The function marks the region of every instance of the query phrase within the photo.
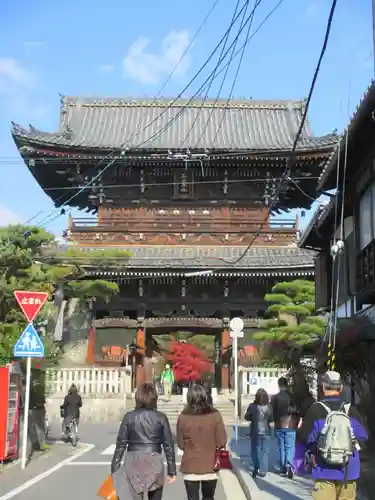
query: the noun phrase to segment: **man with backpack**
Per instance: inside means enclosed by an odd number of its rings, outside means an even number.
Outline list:
[[[314,481],[313,494],[313,500],[356,500],[356,482],[360,475],[360,460],[359,456],[360,442],[368,440],[368,434],[362,419],[357,409],[351,404],[347,404],[342,399],[341,395],[343,387],[340,374],[334,371],[327,371],[322,378],[322,387],[323,399],[313,404],[306,415],[302,425],[298,432],[298,437],[305,442],[312,457],[312,477]]]

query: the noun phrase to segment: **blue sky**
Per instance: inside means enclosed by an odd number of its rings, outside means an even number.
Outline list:
[[[57,129],[59,114],[59,94],[87,96],[155,96],[185,49],[214,0],[168,0],[131,2],[127,0],[66,0],[62,3],[40,0],[36,2],[2,0],[0,10],[0,167],[3,173],[0,188],[0,224],[25,221],[42,210],[46,212],[35,220],[40,221],[53,207],[52,203],[39,187],[20,159],[10,135],[11,120],[27,127],[29,123],[42,130],[53,131]],[[331,0],[285,0],[280,8],[248,45],[235,93],[235,97],[249,97],[261,99],[300,99],[306,97],[323,40]],[[311,105],[309,116],[314,133],[320,135],[344,128],[348,120],[348,106],[352,114],[373,76],[371,0],[339,0],[332,30],[332,34]],[[229,23],[235,1],[221,0],[209,21],[185,58],[164,92],[165,96],[175,96],[192,77],[224,33]],[[254,22],[255,28],[275,5],[277,0],[264,0],[257,12]],[[61,217],[49,225],[49,229],[59,234],[66,224],[66,218]],[[228,95],[235,69],[235,65],[221,96]],[[193,94],[208,73],[191,87],[189,94]],[[212,85],[213,97],[220,83]]]

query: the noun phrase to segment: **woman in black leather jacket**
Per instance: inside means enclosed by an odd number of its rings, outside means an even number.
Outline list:
[[[115,452],[112,461],[111,468],[117,493],[120,500],[127,499],[130,495],[135,500],[141,499],[147,491],[149,500],[161,500],[165,480],[162,450],[164,450],[167,462],[168,483],[173,483],[176,478],[176,468],[174,446],[170,425],[168,419],[164,413],[157,411],[157,392],[152,384],[143,384],[135,393],[136,408],[124,416],[118,433]],[[121,462],[125,452],[127,451],[123,467],[121,469]]]

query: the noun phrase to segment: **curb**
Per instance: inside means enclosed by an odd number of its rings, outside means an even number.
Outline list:
[[[243,466],[244,467],[240,457],[236,454],[232,453],[231,461],[233,466],[233,471],[236,476],[247,499],[248,500],[255,500],[261,498],[261,491],[252,477],[249,472],[244,470]]]

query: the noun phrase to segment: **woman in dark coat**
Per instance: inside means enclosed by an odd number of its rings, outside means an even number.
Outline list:
[[[169,421],[164,413],[157,411],[157,392],[152,384],[143,384],[135,393],[136,408],[125,415],[120,426],[111,466],[116,491],[120,500],[130,499],[139,500],[143,499],[143,495],[147,492],[149,500],[161,500],[165,481],[164,466],[162,450],[166,455],[168,475],[167,480],[170,484],[176,480],[176,469],[174,445]],[[123,467],[121,463],[126,450],[126,455]]]

